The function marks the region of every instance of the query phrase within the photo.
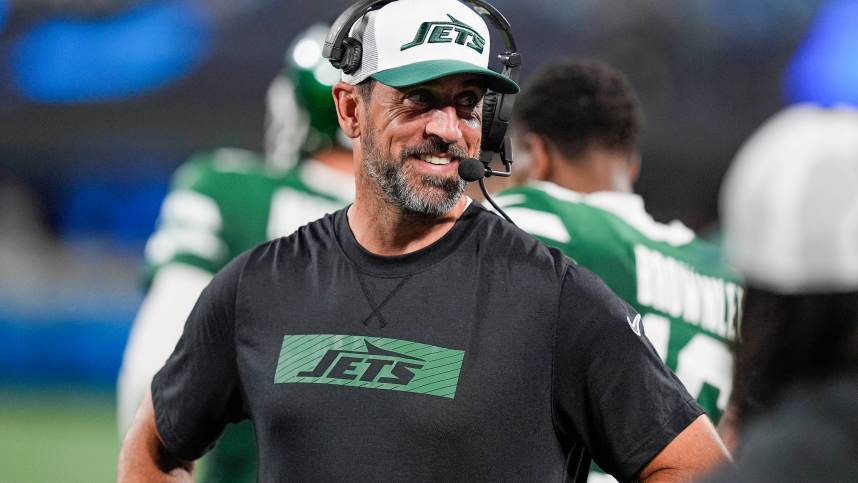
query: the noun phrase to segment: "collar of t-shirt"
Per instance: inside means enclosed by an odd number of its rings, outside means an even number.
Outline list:
[[[372,253],[363,248],[357,241],[349,225],[347,214],[349,208],[338,211],[334,216],[334,222],[338,241],[347,258],[363,272],[370,275],[382,277],[401,277],[410,275],[434,265],[452,253],[463,239],[469,236],[478,220],[480,212],[485,211],[480,204],[469,200],[467,208],[449,231],[441,238],[427,247],[404,255],[392,256],[383,256]]]

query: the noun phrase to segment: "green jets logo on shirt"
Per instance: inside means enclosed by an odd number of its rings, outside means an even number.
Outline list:
[[[319,334],[315,335],[290,335],[284,336],[274,380],[274,384],[308,383],[338,385],[409,392],[449,398],[454,399],[465,351],[451,349],[414,342],[388,338],[341,335]]]
[[[453,43],[471,48],[479,53],[482,53],[485,45],[485,38],[476,31],[475,29],[447,14],[451,21],[437,21],[423,22],[420,26],[413,40],[401,46],[400,50],[403,51],[425,43]]]

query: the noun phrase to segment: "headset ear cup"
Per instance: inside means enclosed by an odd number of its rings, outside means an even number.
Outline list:
[[[497,105],[499,94],[492,91],[487,91],[483,98],[482,115],[482,131],[481,150],[488,151],[498,152],[501,146],[502,136],[498,139],[494,139],[492,129],[495,119]]]
[[[340,62],[342,71],[346,74],[352,74],[357,71],[361,64],[362,52],[362,45],[360,41],[351,37],[347,37],[343,40],[343,44],[344,51],[342,60]]]

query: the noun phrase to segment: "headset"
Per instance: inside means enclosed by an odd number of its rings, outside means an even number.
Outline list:
[[[511,118],[516,94],[503,94],[488,90],[483,99],[483,116],[481,150],[480,160],[485,168],[484,176],[502,176],[507,177],[511,175],[512,151],[507,131]],[[362,0],[347,8],[334,22],[325,41],[323,56],[329,60],[333,66],[348,74],[354,73],[361,66],[362,46],[360,41],[348,35],[353,25],[368,12],[378,9],[396,0]],[[460,0],[486,19],[502,33],[506,50],[497,56],[503,67],[501,74],[517,82],[522,61],[521,55],[517,50],[509,22],[495,7],[483,0]],[[488,167],[496,152],[504,166],[505,171],[493,171]]]

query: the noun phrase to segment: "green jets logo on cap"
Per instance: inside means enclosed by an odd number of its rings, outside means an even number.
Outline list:
[[[413,40],[401,46],[400,50],[403,51],[425,43],[454,43],[471,48],[479,53],[482,53],[485,45],[485,38],[478,33],[475,29],[447,14],[450,19],[450,22],[442,21],[423,22],[420,26]]]
[[[454,399],[465,351],[450,349],[409,341],[377,337],[368,338],[346,335],[319,334],[315,335],[288,335],[284,337],[274,379],[274,384],[304,383],[348,386],[417,393]]]

